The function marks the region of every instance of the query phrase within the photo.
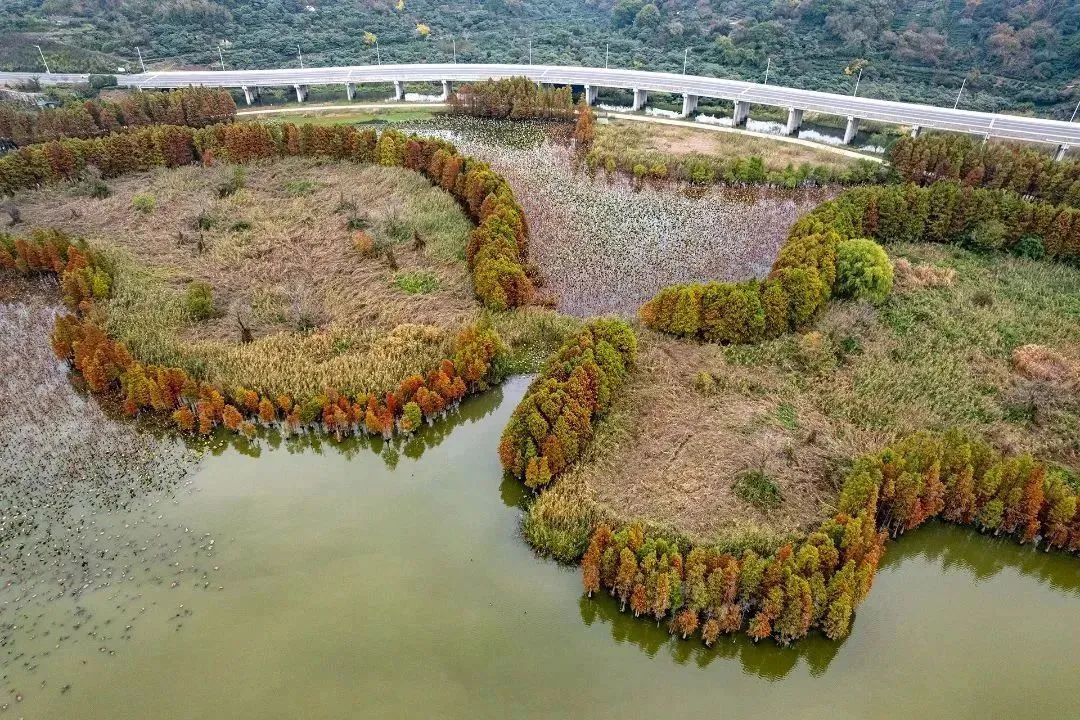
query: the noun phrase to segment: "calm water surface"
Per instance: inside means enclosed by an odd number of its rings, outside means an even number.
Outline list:
[[[198,577],[123,588],[137,599],[124,610],[140,618],[124,639],[110,638],[107,653],[96,639],[79,636],[51,654],[39,669],[5,668],[4,692],[26,694],[0,717],[51,718],[656,718],[1077,718],[1080,635],[1080,559],[1044,554],[947,526],[929,526],[893,545],[847,641],[837,645],[815,637],[789,651],[735,637],[709,652],[697,642],[676,642],[654,625],[618,614],[613,601],[583,601],[577,571],[535,558],[518,534],[523,492],[501,476],[496,453],[499,434],[526,385],[520,379],[467,405],[455,421],[430,430],[397,454],[367,447],[275,448],[265,441],[258,451],[229,448],[204,460],[192,487],[157,508],[174,533],[207,533],[217,541],[198,557]],[[119,599],[107,590],[84,596],[80,604],[97,617],[106,617]],[[42,621],[72,610],[59,601],[44,606]]]

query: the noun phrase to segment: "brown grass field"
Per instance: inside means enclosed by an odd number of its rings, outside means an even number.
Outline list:
[[[234,176],[232,167],[162,170],[109,181],[110,196],[104,199],[87,198],[78,186],[30,193],[16,199],[26,227],[57,227],[106,250],[118,269],[109,315],[110,327],[144,360],[185,366],[231,386],[255,377],[265,379],[267,392],[289,392],[299,396],[320,391],[338,377],[349,391],[377,392],[411,373],[429,368],[444,355],[451,332],[478,315],[464,258],[464,247],[472,225],[452,198],[419,175],[403,169],[295,159],[249,165],[241,188],[223,196],[218,189]],[[191,281],[208,282],[213,291],[214,316],[202,321],[190,317],[183,300]],[[376,252],[365,257],[353,244],[360,226],[376,241]],[[238,318],[253,331],[255,343],[241,345]],[[135,196],[152,196],[153,209],[137,210]]]
[[[721,132],[668,125],[612,119],[609,123],[597,125],[596,148],[610,154],[651,152],[678,157],[697,154],[725,160],[755,156],[761,157],[767,170],[781,171],[790,166],[797,167],[805,163],[841,170],[853,166],[857,159],[826,150],[740,133]]]
[[[600,503],[629,517],[644,518],[696,538],[753,534],[777,537],[796,532],[825,515],[836,494],[830,481],[831,463],[852,453],[855,441],[836,432],[806,398],[797,396],[770,374],[730,367],[718,346],[691,345],[643,330],[641,363],[608,427],[600,432],[597,452],[581,477]],[[779,508],[767,512],[741,500],[732,489],[739,473],[757,469],[776,479],[784,500]],[[698,377],[709,370],[723,381],[705,390]]]

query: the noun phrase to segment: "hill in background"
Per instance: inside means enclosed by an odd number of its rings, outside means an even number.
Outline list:
[[[530,52],[535,63],[603,65],[608,52],[611,66],[680,71],[688,47],[688,72],[762,81],[771,59],[770,81],[798,87],[852,93],[859,68],[864,68],[859,95],[951,105],[965,77],[968,83],[960,106],[985,110],[1036,111],[1067,119],[1080,95],[1080,14],[1071,0],[687,0],[357,0],[7,0],[0,9],[0,70],[41,70],[35,44],[41,45],[54,71],[116,72],[118,67],[138,70],[137,45],[153,69],[212,68],[223,58],[227,68],[260,68],[298,65],[298,43],[308,65],[359,64],[382,62],[450,62],[455,56],[459,62],[528,62]]]

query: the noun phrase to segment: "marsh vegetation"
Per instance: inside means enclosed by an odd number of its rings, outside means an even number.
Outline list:
[[[593,178],[576,164],[573,151],[559,140],[548,138],[554,126],[457,118],[446,118],[415,126],[417,130],[447,137],[471,154],[481,157],[510,181],[529,219],[531,256],[562,311],[581,317],[617,313],[632,318],[641,304],[663,287],[675,283],[718,278],[736,280],[766,273],[794,220],[834,192],[827,189],[786,190],[718,187],[689,192],[679,184],[667,182],[636,187],[634,181],[601,172]]]
[[[1011,452],[1032,452],[1080,478],[1080,447],[1076,432],[1080,418],[1080,305],[1080,270],[1066,265],[981,255],[956,248],[898,244],[887,247],[898,267],[898,286],[883,306],[848,301],[830,306],[813,331],[746,346],[691,344],[652,332],[641,332],[640,371],[632,375],[583,465],[553,492],[597,499],[596,518],[613,515],[641,518],[696,539],[765,547],[797,534],[831,514],[842,473],[851,458],[914,432],[958,427],[984,435]],[[732,483],[748,471],[763,471],[776,481],[782,502],[767,508],[740,498]]]
[[[304,390],[322,390],[335,377],[347,377],[349,386],[376,393],[444,358],[449,333],[475,316],[477,311],[464,259],[466,241],[472,225],[451,197],[405,169],[292,159],[257,165],[238,173],[233,167],[167,169],[112,180],[110,198],[96,200],[53,190],[33,192],[18,199],[26,225],[60,228],[87,239],[107,254],[116,270],[115,296],[108,306],[111,330],[146,361],[204,371],[231,387],[258,373],[279,391],[302,395]],[[361,232],[374,243],[366,257],[354,245]],[[132,198],[153,198],[153,207],[144,212]],[[241,325],[250,328],[252,343],[241,343]],[[420,293],[410,278],[422,280]]]
[[[471,292],[468,207],[475,204],[460,164],[418,165],[429,146],[384,133],[377,156],[424,169],[463,204],[399,167],[351,166],[309,158],[155,172],[111,180],[103,193],[69,187],[59,198],[28,192],[19,203],[30,223],[86,229],[115,282],[107,296],[109,330],[146,357],[183,365],[188,346],[191,371],[233,388],[253,376],[302,396],[348,380],[347,393],[418,387],[400,378],[439,363],[431,379],[438,393],[447,356],[466,374],[472,361],[450,342],[450,329],[480,318],[467,345],[491,349],[469,388],[483,388],[509,372],[543,370],[510,420],[500,452],[507,468],[541,494],[525,502],[524,535],[540,550],[568,562],[584,556],[586,590],[611,589],[636,615],[649,614],[685,638],[700,630],[706,644],[747,624],[751,638],[791,643],[814,626],[833,639],[847,634],[854,606],[866,596],[885,543],[873,513],[844,500],[852,460],[871,453],[917,431],[956,428],[988,439],[1009,458],[1027,450],[1048,461],[1059,490],[1075,482],[1077,405],[1076,270],[1065,265],[894,242],[887,245],[897,273],[865,287],[868,299],[831,302],[814,323],[752,345],[707,344],[609,320],[578,324],[573,317],[535,308],[481,312]],[[529,218],[531,254],[514,305],[532,300],[582,317],[612,311],[632,319],[640,302],[672,282],[754,278],[767,273],[794,218],[833,195],[833,189],[692,188],[668,178],[630,178],[588,168],[567,144],[566,126],[492,123],[454,118],[420,124],[423,131],[450,139],[506,177]],[[391,470],[418,445],[391,440],[394,422],[411,434],[440,414],[416,393],[402,414],[388,394],[389,424],[347,395],[322,396],[311,417],[325,429],[366,426]],[[226,427],[243,431],[252,455],[261,453],[261,432],[236,409],[257,413],[272,449],[280,442],[275,401],[240,387],[221,416]],[[768,581],[739,601],[725,589],[723,607],[705,605],[694,583],[703,560],[712,575],[776,568],[787,579]],[[933,517],[941,508],[900,514],[895,496],[885,506],[888,530],[899,533]],[[1024,540],[1067,546],[1069,534],[1038,537],[1041,516],[1027,523]],[[633,555],[628,577],[618,582],[607,554]],[[457,402],[464,395],[461,377],[447,370],[448,394]],[[116,229],[86,209],[94,204],[124,219]],[[274,304],[262,294],[304,291],[306,299]],[[982,506],[979,526],[1019,532],[1016,518],[989,525]],[[863,253],[843,260],[864,276]],[[821,552],[821,576],[804,557]],[[1072,497],[1051,497],[1056,512]]]

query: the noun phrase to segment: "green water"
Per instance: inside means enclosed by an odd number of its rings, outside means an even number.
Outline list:
[[[204,460],[189,492],[181,492],[157,510],[174,533],[209,533],[197,559],[197,577],[125,588],[135,605],[126,605],[108,590],[88,595],[80,603],[101,619],[111,612],[139,617],[125,639],[111,638],[107,647],[87,637],[56,650],[33,673],[9,666],[4,691],[19,689],[26,697],[0,718],[567,718],[1077,718],[1079,711],[1080,559],[1040,553],[948,526],[929,526],[892,545],[870,596],[860,609],[851,638],[837,645],[815,637],[788,651],[734,637],[710,652],[697,642],[677,642],[651,624],[620,615],[612,602],[581,599],[578,572],[535,558],[518,534],[522,493],[517,484],[502,480],[495,451],[500,431],[525,386],[516,379],[499,391],[468,403],[453,424],[444,424],[395,457],[360,446],[344,453],[327,444],[302,451],[282,445],[244,454],[232,448]],[[61,600],[44,608],[44,614],[68,611]]]

